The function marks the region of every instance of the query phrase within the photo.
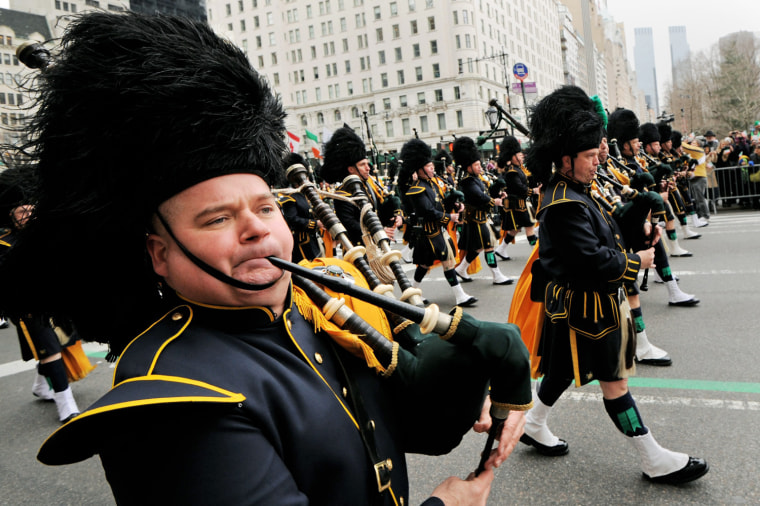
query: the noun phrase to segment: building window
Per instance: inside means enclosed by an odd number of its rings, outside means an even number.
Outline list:
[[[459,86],[455,86],[454,89],[454,98],[457,100],[461,98],[460,88]]]
[[[411,34],[414,35],[418,33],[418,25],[416,20],[412,20],[410,23],[411,30]]]
[[[461,49],[461,40],[460,35],[456,35],[455,38],[455,43],[456,49]]]
[[[428,120],[427,116],[421,116],[420,119],[420,128],[421,132],[428,132]]]
[[[378,42],[382,42],[383,40],[383,33],[382,28],[377,28],[376,31],[376,41]]]
[[[398,14],[398,7],[397,2],[391,2],[390,5],[390,10],[391,16],[397,16]]]
[[[399,97],[400,108],[401,107],[407,107],[407,99],[406,95],[403,95]]]
[[[439,113],[437,116],[438,126],[438,130],[446,130],[446,122],[445,113]]]
[[[425,94],[424,92],[418,92],[417,96],[418,104],[420,104],[421,105],[426,103]]]
[[[428,18],[428,27],[430,31],[432,31],[436,29],[435,22],[435,17],[433,16],[429,17]]]
[[[395,55],[395,61],[398,62],[402,61],[402,48],[400,47],[398,47],[394,49]]]
[[[415,11],[416,7],[416,3],[415,0],[409,0],[408,4],[409,8],[409,11]]]
[[[410,121],[408,118],[404,118],[403,120],[402,118],[402,132],[404,136],[408,136],[411,135]]]
[[[422,67],[415,67],[416,81],[418,81],[418,82],[423,80],[423,76]]]
[[[440,67],[438,63],[434,63],[436,64],[433,64],[433,77],[436,78],[440,78]]]
[[[386,136],[390,138],[394,136],[393,129],[393,122],[391,121],[387,121],[385,122],[386,132]]]
[[[399,70],[398,69],[397,74],[398,85],[402,85],[405,84],[405,79],[404,72],[403,70]]]
[[[430,43],[431,54],[438,54],[438,50],[437,41],[435,40],[431,40]]]
[[[386,62],[385,51],[383,50],[379,51],[378,50],[379,64],[384,65]]]
[[[391,102],[390,98],[384,98],[383,101],[383,109],[386,110],[386,111],[391,109]]]
[[[452,12],[453,16],[453,22],[455,25],[459,23],[458,18],[458,12],[456,11],[454,11]]]
[[[334,115],[334,121],[338,122],[341,121],[342,117],[340,112],[339,110],[335,110]],[[337,89],[336,87],[336,91],[337,93]]]
[[[369,113],[370,115],[374,115],[376,114],[376,110],[375,105],[374,103],[369,105]]]
[[[380,20],[381,18],[381,7],[379,6],[375,6],[373,9],[374,15],[374,19],[376,20]]]
[[[420,57],[421,53],[419,44],[415,43],[414,45],[413,43],[413,57],[418,58]]]
[[[393,39],[398,39],[400,36],[400,31],[399,26],[398,24],[394,24],[393,26],[392,24],[392,33]]]
[[[381,87],[383,88],[387,88],[388,86],[388,80],[387,73],[381,73]]]
[[[345,72],[350,74],[351,70],[350,60],[346,60],[345,63]]]
[[[359,112],[357,107],[352,107],[352,117],[354,118],[358,118],[359,116]]]
[[[317,115],[317,121],[318,125],[324,125],[324,116],[322,112],[319,112]],[[320,99],[318,96],[317,101],[321,100]],[[317,89],[318,91],[320,90],[318,89]]]
[[[459,111],[456,111],[457,123],[457,127],[460,128],[464,128],[463,113],[461,110],[457,110]]]
[[[442,89],[437,89],[435,90],[434,91],[435,97],[435,101],[438,102],[442,102],[443,100],[443,93]]]

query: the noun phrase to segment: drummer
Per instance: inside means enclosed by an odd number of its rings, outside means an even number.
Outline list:
[[[93,12],[76,18],[67,30],[59,59],[43,73],[33,152],[40,177],[39,203],[29,226],[0,271],[3,285],[23,275],[25,287],[0,301],[12,311],[31,304],[69,314],[82,333],[108,339],[113,353],[121,354],[112,389],[92,407],[54,433],[41,450],[39,458],[48,465],[75,462],[98,453],[118,504],[409,504],[404,446],[427,427],[419,420],[406,420],[396,409],[383,380],[361,359],[347,351],[355,342],[332,341],[308,319],[320,311],[291,285],[290,275],[266,261],[267,255],[290,259],[293,238],[269,188],[283,185],[279,162],[284,150],[284,111],[266,82],[252,69],[244,54],[200,23],[175,17]],[[485,504],[494,475],[492,470],[506,460],[522,432],[523,416],[514,411],[506,421],[499,445],[478,477],[447,478],[424,504]],[[491,422],[483,416],[477,426],[486,431]]]

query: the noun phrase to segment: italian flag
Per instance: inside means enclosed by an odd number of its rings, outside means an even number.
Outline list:
[[[315,158],[320,159],[322,158],[321,151],[319,147],[319,143],[318,136],[310,131],[306,130],[305,133],[308,140],[312,141],[313,145],[311,146],[311,150],[315,157]]]
[[[301,139],[297,136],[291,132],[287,131],[288,140],[288,145],[290,152],[297,153],[300,145]]]

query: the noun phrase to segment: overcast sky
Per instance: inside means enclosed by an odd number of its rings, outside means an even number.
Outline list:
[[[664,97],[664,84],[671,81],[671,69],[668,26],[686,26],[686,35],[692,54],[708,50],[717,43],[720,37],[738,31],[760,31],[760,0],[739,0],[727,1],[724,5],[721,1],[689,0],[607,0],[607,10],[616,21],[624,23],[629,60],[633,68],[634,32],[635,28],[652,27],[655,52],[655,61],[658,80],[659,96]]]

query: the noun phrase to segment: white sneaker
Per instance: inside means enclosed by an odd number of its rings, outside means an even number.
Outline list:
[[[494,251],[495,255],[504,260],[511,260],[511,257],[507,254],[507,249],[508,243],[506,237],[502,242]]]
[[[470,263],[463,259],[458,266],[454,269],[456,274],[461,278],[462,282],[471,282],[472,278],[467,274],[467,269]]]
[[[689,240],[690,239],[697,239],[701,237],[701,234],[695,232],[688,227],[688,225],[681,225],[681,229],[683,233],[685,239]]]
[[[697,215],[698,214],[695,214],[691,215],[691,223],[693,227],[698,228],[704,227],[710,224],[709,223],[709,222],[704,220]]]

